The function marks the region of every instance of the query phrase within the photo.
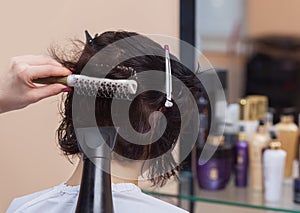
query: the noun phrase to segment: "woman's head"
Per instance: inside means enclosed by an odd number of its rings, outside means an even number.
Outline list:
[[[140,75],[143,71],[152,71],[165,72],[165,66],[164,49],[157,43],[146,37],[133,32],[119,31],[109,31],[93,38],[89,38],[83,49],[78,49],[77,54],[58,56],[54,50],[52,56],[75,74],[81,74],[88,63],[89,65],[89,75],[114,79],[126,79],[130,78],[134,75],[139,76],[136,80],[140,91],[147,88],[147,84],[157,84],[158,87],[165,87],[164,79],[161,78],[154,82]],[[174,102],[174,106],[169,108],[165,107],[166,94],[160,91],[150,90],[142,92],[138,95],[130,102],[129,115],[129,120],[134,130],[140,133],[145,133],[150,132],[146,138],[141,138],[141,140],[151,140],[158,131],[163,135],[153,142],[146,144],[137,144],[127,140],[118,133],[114,149],[115,155],[113,155],[116,160],[148,160],[147,167],[149,170],[149,179],[155,184],[163,184],[169,178],[174,175],[177,167],[171,153],[178,139],[180,130],[182,124],[181,113],[188,115],[189,108],[185,112],[179,111],[178,103]],[[84,113],[74,119],[72,116],[72,111],[73,91],[66,95],[62,112],[62,120],[57,131],[58,135],[58,141],[60,148],[65,155],[71,155],[80,154],[74,128],[73,122],[75,119],[84,126],[88,126],[89,124]],[[193,73],[184,66],[171,54],[171,61],[172,75],[175,77],[194,93],[199,91],[198,82]],[[97,97],[95,103],[95,112],[85,112],[88,113],[94,113],[96,120],[98,126],[114,126],[111,109],[113,100],[109,98]],[[188,97],[183,97],[181,88],[175,86],[173,90],[173,98],[183,102],[188,101]],[[99,67],[106,66],[113,61],[119,62],[106,75]],[[165,130],[161,133],[160,116],[152,116],[163,114],[167,122]],[[89,97],[82,96],[79,101],[82,106],[86,104]],[[107,51],[100,57],[94,57],[101,51]],[[119,128],[126,130],[128,126],[120,124]],[[122,102],[127,100],[118,100],[120,104],[116,106],[122,107]],[[108,45],[114,47],[107,50]],[[85,105],[84,110],[89,108]],[[92,58],[93,63],[89,64]],[[112,113],[119,113],[117,110]],[[79,45],[75,45],[77,49]]]

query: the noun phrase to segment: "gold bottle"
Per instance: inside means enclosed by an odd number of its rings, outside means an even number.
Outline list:
[[[265,118],[267,110],[268,104],[268,99],[266,96],[256,95],[250,95],[243,99],[240,99],[239,103],[240,109],[240,118],[239,125],[244,127],[245,131],[247,135],[247,140],[250,141],[255,133],[256,133],[258,126],[258,120],[263,119]]]
[[[293,167],[293,162],[296,156],[296,151],[298,140],[298,136],[299,134],[297,125],[293,122],[293,116],[291,115],[284,115],[280,117],[280,122],[274,126],[276,130],[278,135],[278,139],[281,141],[283,150],[287,152],[285,168],[285,177],[288,178],[292,177]]]
[[[251,109],[255,112],[253,114],[255,115],[254,119],[261,120],[265,119],[266,114],[268,109],[268,98],[266,96],[258,95],[250,95],[245,98],[249,101],[247,102],[249,102],[253,105],[254,109]]]
[[[256,133],[250,141],[249,146],[250,169],[251,181],[251,186],[254,190],[263,192],[263,174],[262,155],[263,149],[267,147],[270,141],[270,137],[268,133],[267,129],[263,121],[261,120],[260,122]]]

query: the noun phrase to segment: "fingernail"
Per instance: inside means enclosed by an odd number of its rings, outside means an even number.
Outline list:
[[[68,92],[72,91],[72,88],[68,87],[64,88],[60,91],[63,92]]]
[[[66,68],[67,67],[62,67],[62,69],[63,71],[68,73],[72,73],[72,71],[71,70]]]

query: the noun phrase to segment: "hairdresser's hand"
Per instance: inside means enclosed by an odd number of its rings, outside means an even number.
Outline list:
[[[43,86],[37,86],[32,83],[33,79],[46,77],[53,76],[64,76],[70,74],[71,72],[60,64],[54,60],[47,56],[24,55],[12,58],[10,67],[8,72],[4,76],[0,77],[0,113],[18,109],[25,107],[30,104],[38,101],[44,98],[55,95],[67,89],[67,87],[63,85],[59,84],[55,84]]]

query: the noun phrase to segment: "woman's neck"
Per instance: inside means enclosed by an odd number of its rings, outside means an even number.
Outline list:
[[[116,184],[119,183],[131,183],[137,185],[138,185],[138,178],[140,174],[141,169],[140,164],[136,163],[127,163],[129,164],[119,162],[115,160],[114,159],[111,163],[111,181]],[[71,186],[75,186],[80,185],[81,181],[83,166],[83,161],[84,160],[80,159],[75,169],[70,178],[66,181],[66,185]]]

